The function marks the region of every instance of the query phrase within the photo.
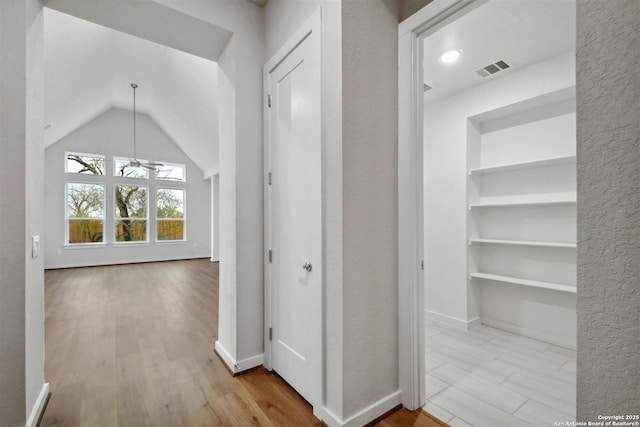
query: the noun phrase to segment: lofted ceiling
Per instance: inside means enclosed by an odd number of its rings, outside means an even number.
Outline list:
[[[45,8],[45,124],[45,146],[49,146],[111,108],[132,109],[132,83],[137,83],[136,108],[138,112],[147,114],[162,128],[206,175],[217,172],[218,164],[216,84],[217,80],[217,64],[209,60],[97,25],[50,9]],[[153,141],[137,141],[140,145],[153,144]]]
[[[522,69],[547,59],[575,49],[575,0],[490,0],[426,37],[424,41],[424,82],[433,88],[425,92],[425,101],[430,102],[484,83],[516,70]],[[506,71],[483,78],[477,75],[475,71],[503,59],[512,66]],[[458,60],[453,63],[443,63],[439,58],[442,53],[452,49],[458,50],[461,54]]]

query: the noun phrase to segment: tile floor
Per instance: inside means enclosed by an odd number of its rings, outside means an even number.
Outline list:
[[[484,326],[479,326],[467,331],[458,330],[438,323],[426,321],[426,378],[427,402],[424,407],[426,411],[453,427],[463,426],[486,427],[553,426],[555,421],[575,421],[576,364],[576,352],[546,343]]]

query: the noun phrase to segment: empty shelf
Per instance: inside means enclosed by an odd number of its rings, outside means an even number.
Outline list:
[[[576,287],[573,286],[555,283],[538,281],[519,278],[506,276],[483,273],[478,272],[476,273],[471,273],[469,277],[514,284],[516,285],[547,289],[552,290],[571,293],[576,293]]]
[[[481,243],[492,244],[509,245],[532,246],[542,247],[563,248],[575,248],[577,247],[576,243],[553,242],[539,241],[530,241],[510,240],[488,239],[474,238],[470,239],[470,243]]]
[[[539,205],[537,206],[550,205],[575,204],[576,200],[575,195],[570,197],[564,197],[549,199],[527,200],[516,200],[508,201],[510,200],[491,202],[486,202],[469,204],[469,209],[475,208],[494,207],[507,207],[528,206],[532,206]]]
[[[576,161],[576,156],[563,156],[565,157],[560,157],[516,163],[502,165],[489,167],[469,169],[469,175],[509,171],[514,170],[538,167],[563,164],[569,164]]]

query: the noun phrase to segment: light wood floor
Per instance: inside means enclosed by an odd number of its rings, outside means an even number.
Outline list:
[[[50,383],[52,395],[40,426],[312,426],[321,424],[312,414],[312,408],[276,375],[261,368],[233,378],[211,349],[217,337],[218,299],[218,264],[205,259],[46,271],[45,277],[46,345],[45,379]],[[382,427],[408,426],[423,427],[444,426],[421,411],[412,412],[402,409],[376,424]]]

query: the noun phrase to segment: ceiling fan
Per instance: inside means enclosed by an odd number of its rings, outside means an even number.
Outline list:
[[[132,167],[144,168],[152,170],[157,170],[158,166],[159,167],[165,166],[161,163],[143,162],[137,159],[137,153],[136,127],[136,90],[138,85],[134,83],[131,83],[131,87],[133,88],[133,158],[130,159],[129,166]]]

